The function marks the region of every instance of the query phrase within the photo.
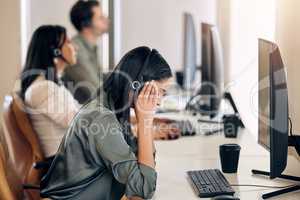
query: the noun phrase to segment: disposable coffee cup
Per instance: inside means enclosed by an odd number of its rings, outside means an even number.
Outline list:
[[[225,115],[223,119],[224,125],[224,133],[226,138],[236,138],[238,134],[238,127],[239,129],[237,122],[237,117],[234,115],[226,115],[226,117]]]
[[[237,173],[238,169],[239,158],[241,147],[237,144],[223,144],[225,145],[221,145],[219,150],[222,169],[222,171],[225,173]]]

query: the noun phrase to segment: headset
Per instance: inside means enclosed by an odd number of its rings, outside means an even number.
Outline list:
[[[59,48],[53,48],[53,54],[54,58],[62,58],[63,57],[62,52]]]
[[[63,61],[69,65],[71,64],[67,61],[67,60],[63,55],[61,50],[58,48],[53,48],[52,53],[54,58],[59,58],[63,60]]]
[[[84,18],[81,23],[81,26],[87,28],[87,27],[91,27],[92,25],[91,20],[86,17],[88,16],[84,16]]]
[[[89,14],[86,14],[82,16],[82,20],[81,25],[83,27],[92,27],[92,22],[90,18],[91,17],[87,15]],[[90,0],[82,0],[82,1],[84,4],[85,2],[84,7],[87,8],[86,3]]]
[[[144,85],[144,81],[145,81],[142,75],[143,72],[146,67],[149,63],[150,62],[150,58],[152,55],[154,51],[149,49],[148,55],[146,57],[145,61],[137,74],[137,78],[130,83],[129,84],[128,86],[131,91],[132,89],[135,99],[143,87]],[[117,87],[117,83],[118,85],[119,83],[120,75],[119,73],[115,73],[113,72],[110,77],[105,83],[105,84],[109,84],[113,85],[111,88]],[[124,58],[119,62],[121,63]],[[121,65],[120,63],[119,65]],[[115,83],[116,85],[114,85]]]
[[[142,73],[146,67],[149,63],[151,57],[154,51],[155,50],[151,50],[148,55],[142,67],[138,73],[137,78],[137,80],[136,80],[131,83],[131,87],[136,94],[138,94],[143,87],[145,83],[144,82],[143,76],[141,76]]]

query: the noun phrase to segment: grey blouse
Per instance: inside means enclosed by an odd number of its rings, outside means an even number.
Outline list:
[[[123,128],[116,118],[115,115],[107,105],[100,104],[97,98],[84,107],[77,115],[73,121],[71,126],[64,138],[49,170],[42,180],[41,185],[41,196],[57,200],[75,199],[102,200],[120,200],[124,194],[128,197],[136,196],[145,199],[151,199],[156,188],[156,183],[157,175],[154,169],[137,162],[134,144],[126,139],[125,140]]]

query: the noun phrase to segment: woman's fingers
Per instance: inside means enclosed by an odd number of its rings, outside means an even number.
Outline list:
[[[147,82],[147,87],[144,94],[144,96],[148,101],[148,99],[150,96],[152,88],[152,86],[151,82]]]
[[[148,86],[148,82],[146,82],[139,95],[140,96],[144,96]]]
[[[153,87],[152,100],[151,98],[152,102],[152,104],[156,106],[157,105],[158,97],[158,90],[156,86],[154,84]]]
[[[139,93],[138,99],[139,97],[139,99],[144,101],[145,98],[147,94],[149,87],[149,82],[146,82],[143,87],[141,91]]]
[[[155,99],[155,86],[152,82],[151,86],[153,87],[151,87],[150,98],[149,99],[152,104],[154,97]]]
[[[154,103],[154,102],[156,98],[157,94],[156,90],[157,90],[155,85],[153,81],[152,80],[149,84],[149,85],[151,88],[149,89],[149,93],[147,93],[148,98],[149,102],[150,103]]]
[[[154,87],[152,83],[150,83],[150,87],[151,87],[149,95],[149,99],[150,101],[153,97],[154,91]]]

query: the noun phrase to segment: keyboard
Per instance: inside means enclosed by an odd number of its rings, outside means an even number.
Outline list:
[[[187,173],[192,182],[193,185],[196,192],[200,198],[209,198],[221,195],[234,195],[235,192],[227,180],[221,172],[220,170],[216,169],[211,169],[207,170],[193,171],[188,171]]]

